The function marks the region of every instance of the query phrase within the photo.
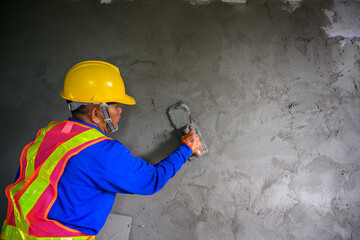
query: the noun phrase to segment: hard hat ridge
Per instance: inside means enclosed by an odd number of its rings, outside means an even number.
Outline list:
[[[69,109],[72,111],[83,105],[94,104],[99,104],[105,117],[105,121],[113,133],[118,129],[113,124],[108,111],[108,104],[113,102],[131,105],[137,104],[136,103],[135,99],[125,93],[125,87],[118,68],[112,64],[102,61],[90,60],[92,61],[83,61],[73,66],[68,72],[65,78],[64,85],[64,90],[60,93],[61,97],[67,100]]]
[[[65,78],[64,85],[64,89],[60,94],[62,98],[75,102],[94,103],[118,102],[124,104],[133,105],[137,103],[132,97],[126,94],[125,87],[118,68],[112,64],[102,61],[96,61],[93,60],[89,61],[83,61],[73,66],[68,72]]]

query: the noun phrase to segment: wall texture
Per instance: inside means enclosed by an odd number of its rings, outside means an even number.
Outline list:
[[[1,221],[5,218],[6,208],[5,187],[12,182],[15,176],[22,147],[34,137],[37,130],[52,120],[63,120],[69,115],[63,100],[59,97],[66,71],[78,61],[93,59],[109,61],[119,67],[129,94],[137,99],[137,105],[124,109],[119,131],[112,136],[127,146],[133,154],[155,164],[177,147],[179,141],[174,133],[166,114],[166,109],[180,99],[188,104],[197,120],[210,148],[210,155],[187,163],[162,191],[152,196],[118,195],[112,212],[133,217],[130,239],[360,239],[360,39],[356,34],[337,36],[335,29],[345,26],[355,33],[360,31],[356,16],[360,9],[360,1],[304,1],[294,11],[290,5],[276,1],[250,1],[246,4],[227,4],[215,1],[207,5],[196,5],[181,1],[114,1],[110,4],[102,4],[98,1],[46,0],[26,1],[15,0],[0,2],[0,74],[1,138],[0,211]],[[339,10],[351,9],[349,18],[342,18]],[[345,19],[355,20],[355,25],[349,25]],[[325,31],[333,31],[328,36]]]

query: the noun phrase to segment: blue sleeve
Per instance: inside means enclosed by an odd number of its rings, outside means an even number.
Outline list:
[[[89,175],[98,186],[98,187],[108,191],[120,193],[131,193],[145,195],[150,195],[155,193],[162,189],[169,179],[173,177],[186,161],[192,154],[191,148],[184,144],[180,146],[166,158],[155,165],[153,165],[140,158],[134,157],[126,147],[116,140],[107,140],[100,144],[94,145],[86,154],[100,159],[100,161],[95,160]]]
[[[20,165],[17,172],[14,182],[15,183],[17,181],[20,176],[20,167],[21,169]],[[32,141],[33,141],[36,139],[34,138]]]
[[[14,183],[17,181],[20,175],[20,167],[19,167],[15,178]]]

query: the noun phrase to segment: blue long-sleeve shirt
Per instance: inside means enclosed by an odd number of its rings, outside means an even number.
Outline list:
[[[148,195],[153,194],[160,190],[167,182],[182,166],[192,154],[191,148],[185,144],[181,145],[172,153],[166,158],[155,165],[148,163],[142,159],[134,157],[126,147],[116,140],[104,140],[87,148],[70,158],[60,179],[58,185],[58,196],[48,214],[48,218],[56,220],[64,225],[90,235],[96,235],[103,226],[111,209],[115,199],[116,193],[135,194]],[[82,123],[101,131],[98,127],[71,118],[68,120]]]

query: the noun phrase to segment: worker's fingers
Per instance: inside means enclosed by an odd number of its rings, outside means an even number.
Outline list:
[[[184,135],[181,140],[181,143],[184,144],[188,145],[192,150],[193,154],[194,153],[199,150],[202,146],[201,142],[199,138],[196,134],[194,130],[191,130],[189,134]]]

